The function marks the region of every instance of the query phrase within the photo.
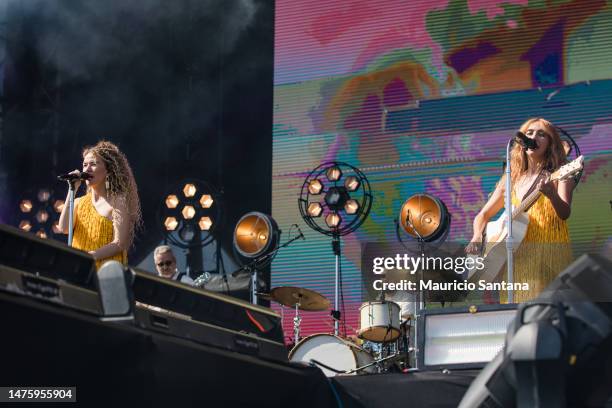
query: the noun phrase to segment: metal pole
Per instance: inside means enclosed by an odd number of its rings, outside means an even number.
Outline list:
[[[511,165],[510,161],[511,151],[510,151],[513,139],[512,139],[507,143],[506,156],[506,166],[505,173],[506,177],[505,200],[505,210],[507,217],[507,235],[506,239],[507,261],[507,271],[509,287],[508,290],[508,303],[513,303],[513,292],[512,288],[513,278],[513,249],[514,243],[512,231],[512,216],[511,187],[512,189],[511,180]]]
[[[68,241],[68,245],[72,247],[73,233],[73,227],[74,219],[73,221],[74,205],[74,198],[75,194],[73,182],[69,182],[69,222]]]
[[[334,320],[334,335],[339,337],[339,324],[341,316],[339,309],[340,293],[340,270],[341,266],[340,253],[341,253],[340,246],[340,241],[338,236],[334,235],[332,243],[333,250],[335,255],[335,283],[334,306],[335,317]]]
[[[254,268],[252,271],[252,284],[251,299],[253,304],[257,305],[258,303],[257,288],[258,282],[257,269]]]

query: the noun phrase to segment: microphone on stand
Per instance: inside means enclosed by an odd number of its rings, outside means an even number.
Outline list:
[[[92,177],[89,173],[83,172],[80,172],[76,173],[68,173],[57,176],[57,179],[63,181],[87,180],[88,180],[92,178]]]
[[[539,147],[538,146],[535,140],[528,137],[523,133],[519,131],[516,134],[515,139],[520,145],[527,149],[531,150],[535,150]]]

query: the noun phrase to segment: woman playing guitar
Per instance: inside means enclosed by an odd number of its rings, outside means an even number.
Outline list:
[[[572,192],[576,184],[572,177],[561,181],[549,181],[550,174],[566,163],[566,153],[557,129],[552,123],[542,118],[533,118],[528,120],[520,127],[520,131],[537,143],[536,149],[527,149],[517,142],[511,150],[511,165],[512,203],[514,207],[518,206],[525,197],[536,189],[542,193],[527,211],[529,222],[525,237],[514,255],[514,282],[524,282],[529,284],[529,290],[514,292],[514,301],[518,303],[533,299],[571,262],[572,258],[566,221],[571,213]],[[488,221],[500,210],[504,207],[505,179],[504,175],[487,202],[475,218],[473,224],[474,234],[465,252],[473,254],[478,252],[483,238],[483,232]],[[501,301],[505,302],[507,293],[501,292]],[[507,280],[504,266],[502,279]]]

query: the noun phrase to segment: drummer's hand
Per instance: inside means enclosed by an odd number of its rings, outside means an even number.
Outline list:
[[[81,179],[77,179],[72,183],[74,186],[74,191],[76,192],[79,188],[81,184]],[[74,170],[68,173],[69,174],[80,175],[81,173],[81,171],[77,169]],[[70,187],[71,182],[69,181],[67,181],[67,182]]]

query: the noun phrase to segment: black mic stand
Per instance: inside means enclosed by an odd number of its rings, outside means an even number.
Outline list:
[[[251,301],[253,304],[257,304],[258,296],[257,286],[258,282],[258,278],[257,274],[258,270],[257,265],[263,264],[271,260],[276,254],[279,250],[289,245],[293,242],[299,239],[303,238],[303,234],[299,233],[301,234],[289,240],[275,249],[264,255],[258,258],[256,258],[247,264],[244,265],[238,269],[231,273],[232,277],[237,276],[240,272],[245,271],[251,274],[252,280],[251,297]],[[279,239],[281,232],[279,229]]]

